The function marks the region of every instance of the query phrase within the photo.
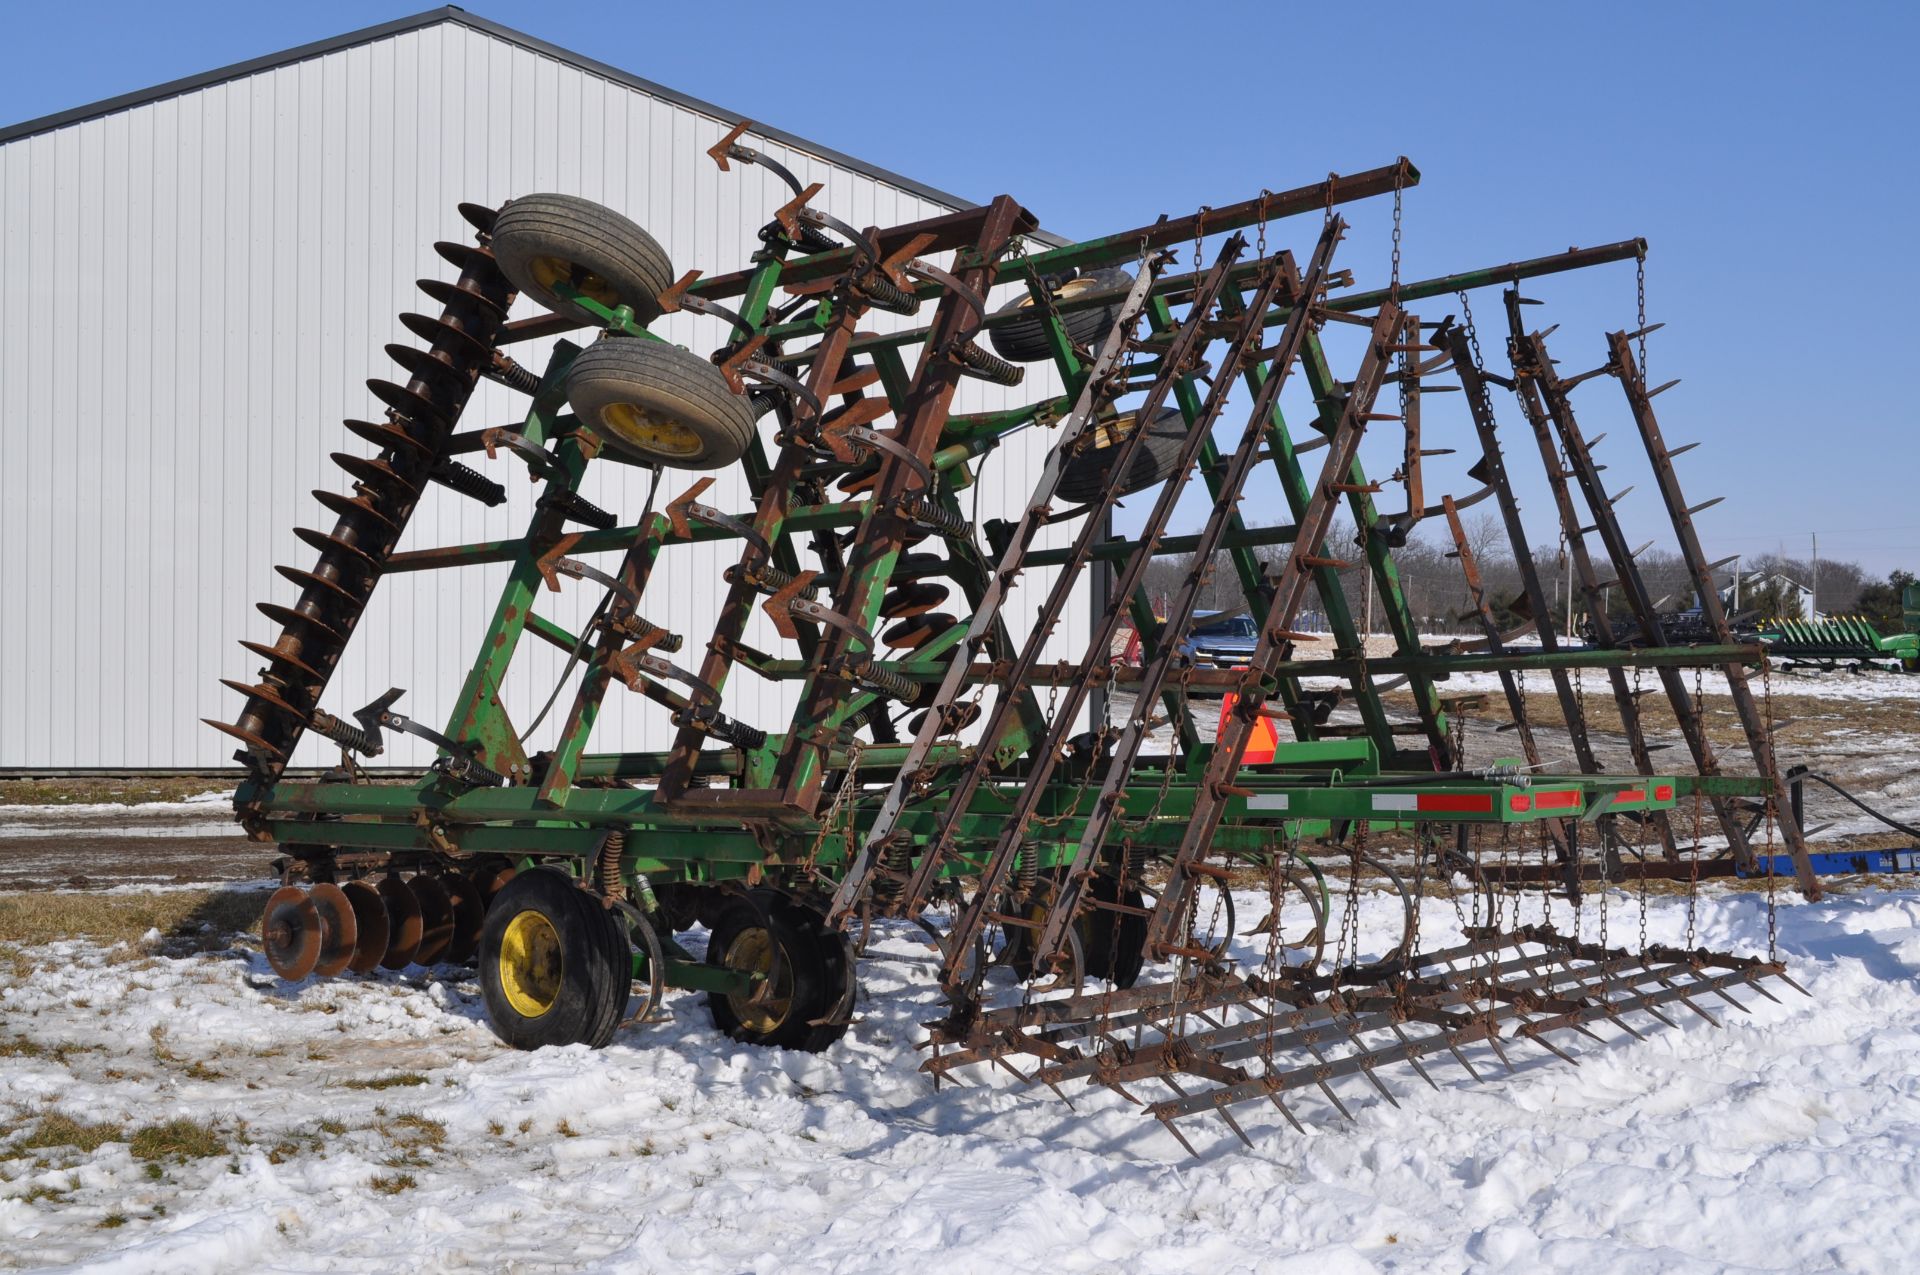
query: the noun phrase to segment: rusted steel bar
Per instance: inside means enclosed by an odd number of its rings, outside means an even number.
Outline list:
[[[1509,290],[1505,296],[1510,331],[1509,357],[1513,367],[1515,394],[1535,438],[1561,525],[1571,568],[1580,584],[1598,646],[1611,649],[1619,645],[1607,609],[1605,591],[1584,540],[1583,528],[1566,480],[1571,476],[1563,464],[1560,448],[1554,438],[1554,426],[1538,383],[1522,369],[1531,369],[1533,356],[1527,345],[1518,292]],[[1643,773],[1653,773],[1654,768],[1641,719],[1638,700],[1618,665],[1608,667],[1609,685],[1635,765]],[[1576,695],[1571,720],[1586,723]]]
[[[1310,558],[1323,547],[1340,494],[1335,488],[1350,474],[1387,367],[1388,351],[1402,314],[1391,301],[1382,306],[1373,323],[1369,345],[1342,412],[1328,438],[1327,457],[1305,513],[1298,521],[1299,533],[1294,552],[1276,588],[1233,711],[1227,715],[1197,791],[1191,820],[1168,869],[1168,878],[1149,924],[1148,951],[1170,948],[1192,879],[1189,865],[1205,856],[1223,812],[1228,787],[1240,768],[1251,731],[1266,697],[1266,686],[1296,638],[1292,628],[1312,581]],[[1042,933],[1041,946],[1061,941],[1058,933]]]
[[[1641,371],[1632,354],[1629,336],[1622,330],[1608,334],[1612,370],[1621,385],[1651,461],[1660,491],[1694,584],[1702,611],[1718,641],[1731,641],[1732,630],[1680,485]],[[1720,666],[1759,772],[1771,784],[1770,814],[1777,819],[1788,844],[1800,889],[1810,899],[1821,898],[1822,888],[1811,867],[1802,829],[1779,799],[1785,794],[1769,727],[1753,697],[1744,667],[1736,661]]]
[[[1658,612],[1637,567],[1575,416],[1564,385],[1548,355],[1543,335],[1534,332],[1515,337],[1521,360],[1515,364],[1516,375],[1536,385],[1563,446],[1569,469],[1580,486],[1593,521],[1591,530],[1598,532],[1619,584],[1640,626],[1644,639],[1659,647],[1667,645]],[[1658,673],[1684,738],[1701,775],[1712,776],[1720,773],[1717,756],[1678,669],[1661,668]],[[1709,800],[1737,861],[1746,868],[1753,860],[1743,825],[1729,799],[1717,796]],[[1570,543],[1584,532],[1578,526],[1569,531]],[[1597,609],[1604,612],[1604,599]]]

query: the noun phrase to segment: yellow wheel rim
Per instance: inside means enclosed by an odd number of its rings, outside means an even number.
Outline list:
[[[612,286],[606,280],[584,267],[557,257],[545,256],[533,259],[531,269],[537,282],[549,292],[553,292],[556,284],[565,283],[580,293],[609,309],[615,309],[621,302]]]
[[[728,969],[767,976],[769,981],[760,983],[756,991],[750,995],[729,994],[727,998],[734,1015],[743,1027],[758,1034],[770,1034],[785,1023],[793,1008],[793,979],[789,962],[780,961],[778,975],[774,974],[775,960],[774,938],[768,929],[756,927],[742,931],[729,945],[724,955],[724,964]]]
[[[1137,419],[1137,413],[1127,412],[1108,420],[1096,421],[1092,428],[1093,448],[1103,450],[1120,444],[1133,432]]]
[[[1082,294],[1097,287],[1096,281],[1085,276],[1071,280],[1052,293],[1056,299],[1069,299]],[[1034,303],[1031,293],[1019,298],[1018,305],[1023,308],[1031,307]]]
[[[564,960],[559,936],[550,920],[537,910],[521,911],[510,921],[503,935],[497,968],[503,992],[513,1010],[524,1018],[538,1018],[550,1010],[558,998],[564,971]]]
[[[614,443],[647,454],[683,458],[696,456],[705,449],[700,436],[679,421],[637,404],[621,402],[612,404],[601,410],[600,430]]]

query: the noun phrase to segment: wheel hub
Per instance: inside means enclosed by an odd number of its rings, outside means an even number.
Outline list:
[[[548,917],[537,911],[526,909],[509,922],[502,939],[499,960],[500,982],[506,998],[515,1011],[526,1018],[538,1018],[550,1010],[558,998],[564,970],[564,960],[558,934]]]

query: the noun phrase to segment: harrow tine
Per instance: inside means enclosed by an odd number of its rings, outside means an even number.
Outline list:
[[[1441,1089],[1416,1056],[1408,1055],[1407,1060],[1421,1078],[1432,1088],[1437,1091]],[[1413,1043],[1398,1023],[1392,1023],[1391,1029],[1397,1038],[1404,1044],[1411,1048]]]
[[[1188,1140],[1175,1126],[1173,1117],[1169,1115],[1161,1115],[1159,1120],[1169,1133],[1178,1141],[1191,1157],[1199,1159],[1199,1154]]]

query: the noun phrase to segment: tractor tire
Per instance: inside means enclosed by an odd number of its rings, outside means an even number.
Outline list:
[[[997,315],[1017,314],[1024,317],[988,329],[989,343],[1000,356],[1015,363],[1045,361],[1052,357],[1042,316],[1038,313],[1030,293],[1024,293],[996,311]],[[1119,315],[1118,303],[1110,306],[1063,313],[1061,317],[1071,341],[1094,350],[1106,336]],[[1127,271],[1116,268],[1092,272],[1069,281],[1052,291],[1055,298],[1065,300],[1087,292],[1101,292],[1130,287],[1134,279]]]
[[[1110,472],[1121,448],[1137,424],[1136,414],[1125,411],[1113,419],[1092,424],[1093,444],[1068,460],[1056,490],[1061,497],[1077,504],[1092,502],[1113,486],[1116,495],[1126,495],[1157,485],[1170,475],[1188,432],[1187,420],[1177,408],[1163,408],[1136,451],[1124,481]]]
[[[493,224],[490,245],[499,267],[518,290],[555,313],[598,325],[600,317],[556,294],[552,285],[561,281],[610,310],[625,304],[643,326],[662,314],[658,298],[676,279],[667,253],[653,237],[625,216],[592,201],[564,194],[536,193],[510,201]]]
[[[764,973],[769,979],[767,994],[754,997],[709,993],[707,1004],[717,1029],[740,1042],[812,1052],[822,1051],[845,1034],[847,1022],[816,1022],[849,1002],[854,971],[846,944],[812,913],[770,890],[758,890],[728,903],[711,931],[706,960],[709,965]]]
[[[567,375],[566,395],[582,425],[607,444],[614,458],[678,469],[705,470],[722,468],[741,458],[756,437],[752,405],[743,396],[734,394],[715,367],[685,350],[649,338],[603,338],[576,357]]]
[[[516,874],[493,902],[482,931],[479,953],[480,980],[490,1026],[503,1042],[516,1049],[584,1043],[597,1048],[607,1043],[630,986],[630,966],[616,970],[610,924],[604,908],[564,873],[549,867]]]

